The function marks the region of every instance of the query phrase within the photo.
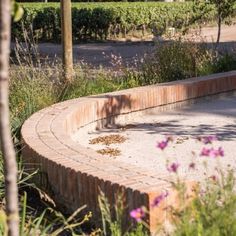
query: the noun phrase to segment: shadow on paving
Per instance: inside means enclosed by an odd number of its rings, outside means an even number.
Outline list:
[[[103,133],[120,132],[127,130],[132,131],[136,131],[145,132],[151,134],[173,135],[176,136],[188,136],[197,137],[203,135],[217,135],[220,139],[225,140],[236,140],[236,94],[229,97],[227,96],[222,98],[209,101],[202,101],[198,103],[186,106],[185,108],[162,112],[153,113],[146,115],[154,118],[158,122],[150,123],[145,122],[140,122],[140,116],[137,121],[133,120],[133,122],[125,125],[121,125],[117,123],[115,117],[111,118],[109,115],[111,114],[112,108],[108,106],[105,106],[104,110],[109,117],[108,119],[104,119],[106,123],[111,125],[110,127],[101,130],[99,133]],[[216,117],[221,117],[231,118],[233,123],[219,124],[215,123],[214,119],[209,121],[209,116]],[[119,114],[120,109],[124,106],[132,107],[132,102],[125,102],[122,106],[116,107],[116,114]],[[197,124],[189,124],[187,121],[193,117],[201,119]],[[204,117],[208,117],[208,120],[204,122]],[[141,120],[145,120],[145,114]],[[163,116],[167,118],[163,122]]]

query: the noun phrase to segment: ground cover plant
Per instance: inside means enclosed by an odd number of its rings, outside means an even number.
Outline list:
[[[74,42],[79,42],[82,40],[98,40],[115,39],[129,35],[133,35],[138,32],[141,36],[152,33],[159,35],[163,34],[167,28],[172,27],[176,28],[178,30],[184,30],[193,24],[212,22],[216,19],[216,9],[211,5],[206,5],[204,15],[199,13],[200,10],[196,10],[193,6],[193,2],[175,3],[150,2],[118,3],[73,3],[72,14],[73,38]],[[23,23],[28,32],[29,27],[33,24],[33,35],[37,37],[39,41],[50,41],[59,42],[61,37],[60,28],[60,7],[59,3],[24,3],[22,5],[24,9],[24,15],[21,21],[12,25],[12,39],[16,38],[20,39],[22,36],[21,24]]]

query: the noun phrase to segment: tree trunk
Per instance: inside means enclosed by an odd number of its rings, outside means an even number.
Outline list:
[[[72,19],[71,4],[71,0],[62,0],[60,1],[61,11],[61,23],[62,39],[63,59],[63,60],[64,80],[69,83],[71,83],[73,79],[73,54],[72,35]]]
[[[220,40],[221,32],[221,25],[222,21],[221,14],[219,11],[218,16],[218,31],[216,43],[216,48],[218,48]]]
[[[5,186],[6,202],[6,209],[8,229],[8,236],[19,236],[19,226],[18,203],[17,174],[17,166],[14,148],[12,140],[10,128],[9,113],[8,87],[9,87],[8,81],[9,79],[9,62],[10,42],[11,20],[11,0],[0,0],[0,138],[1,150],[3,155],[4,167]]]

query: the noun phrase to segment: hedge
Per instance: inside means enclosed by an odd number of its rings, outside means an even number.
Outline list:
[[[193,9],[191,2],[177,3],[149,2],[120,3],[115,2],[111,3],[72,3],[73,41],[75,42],[83,40],[104,40],[124,36],[138,30],[144,33],[148,31],[150,32],[154,30],[162,33],[167,27],[173,27],[180,29],[192,23],[197,14]],[[21,21],[12,25],[12,38],[22,39],[23,35],[22,28],[22,22],[27,32],[29,33],[31,29],[34,36],[40,41],[60,41],[61,36],[60,25],[60,5],[57,3],[24,3],[22,5],[24,9],[24,15]],[[202,21],[212,21],[215,17],[215,10],[210,6]]]

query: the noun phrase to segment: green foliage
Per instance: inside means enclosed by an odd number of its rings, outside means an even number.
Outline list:
[[[223,20],[234,15],[235,7],[236,0],[210,0],[206,2],[209,4],[211,4],[215,6],[218,16],[220,16],[222,20]]]
[[[199,18],[201,19],[205,18],[205,10],[209,8],[210,7],[214,7],[214,9],[216,13],[218,29],[218,34],[216,44],[217,42],[216,47],[218,47],[220,39],[221,31],[221,26],[223,22],[227,24],[230,24],[231,22],[231,18],[234,17],[235,17],[235,6],[236,0],[207,0],[209,1],[201,0],[194,0],[194,9],[196,9],[197,15],[198,17],[195,19]]]
[[[86,222],[91,218],[91,214],[89,213],[85,215],[82,219],[78,220],[78,215],[83,208],[81,208],[76,211],[71,215],[69,217],[65,217],[62,213],[56,210],[49,207],[45,209],[40,213],[36,213],[36,208],[34,213],[32,210],[34,210],[27,205],[27,195],[24,191],[20,205],[21,210],[20,215],[20,236],[27,236],[38,235],[43,236],[74,235],[82,235],[81,228],[79,231],[79,227]],[[7,218],[4,210],[0,209],[0,236],[6,236],[6,230],[7,226],[6,221]]]
[[[56,102],[57,101],[56,96],[56,92],[52,82],[46,78],[47,74],[41,71],[36,69],[29,72],[29,68],[23,67],[19,70],[11,70],[11,77],[13,78],[10,82],[10,97],[9,97],[11,116],[11,125],[13,134],[19,137],[20,128],[23,123],[29,116],[35,112]]]
[[[183,29],[191,24],[196,23],[200,20],[195,17],[196,14],[193,9],[191,2],[177,3],[145,2],[126,3],[121,2],[123,3],[74,3],[72,8],[73,38],[74,42],[77,42],[81,40],[97,40],[112,39],[134,33],[134,32],[139,31],[144,34],[147,32],[158,31],[165,32],[165,29],[169,27],[174,27],[179,30]],[[60,11],[59,4],[55,3],[26,3],[22,4],[25,13],[21,22],[14,23],[12,29],[12,38],[22,39],[23,35],[21,28],[22,22],[28,32],[32,23],[33,27],[33,35],[41,41],[59,41],[61,36],[60,29]],[[203,18],[208,22],[215,20],[215,13],[214,9],[210,7]],[[195,20],[192,20],[193,16]]]
[[[15,22],[19,21],[22,17],[24,12],[22,7],[13,0],[12,1],[12,11],[13,21]]]
[[[139,86],[139,75],[135,72],[123,70],[121,75],[118,77],[111,72],[107,72],[103,69],[95,71],[96,76],[93,75],[92,70],[88,71],[84,68],[78,67],[74,67],[76,75],[74,81],[70,84],[65,84],[62,88],[60,92],[60,100],[66,100],[80,97],[85,96],[93,95],[110,92]]]
[[[118,193],[117,198],[112,210],[112,208],[110,204],[109,204],[108,200],[103,192],[100,192],[99,199],[98,198],[99,204],[99,205],[102,217],[102,235],[107,236],[105,235],[120,236],[146,236],[148,235],[147,230],[141,223],[131,227],[126,231],[122,230],[122,225],[124,225],[124,220],[125,208],[123,200],[123,196],[121,192],[119,195]],[[114,215],[113,217],[111,216]]]
[[[236,70],[236,55],[231,53],[225,53],[225,54],[218,56],[218,58],[214,61],[213,68],[213,72],[215,73],[222,72],[226,72],[232,70]]]
[[[201,75],[208,74],[212,72],[212,68],[211,68],[213,57],[210,51],[205,48],[205,47],[193,42],[185,42],[180,39],[176,41],[157,44],[154,55],[145,59],[145,63],[143,64],[142,75],[143,75],[142,79],[141,84],[151,84],[179,80],[187,78],[195,77]]]
[[[225,177],[222,173],[213,180],[208,180],[205,187],[200,188],[196,189],[196,196],[190,205],[180,211],[173,213],[179,217],[175,217],[175,225],[176,229],[173,235],[180,236],[212,236],[210,235],[219,236],[230,236],[236,235],[236,195],[234,190],[235,186],[235,179],[233,173],[233,171],[229,171]]]
[[[10,69],[9,94],[9,103],[10,109],[11,127],[12,133],[16,139],[13,141],[17,142],[20,137],[20,129],[24,121],[31,115],[35,112],[54,103],[58,101],[57,76],[59,77],[60,69],[53,65],[45,66],[40,60],[38,56],[37,47],[34,41],[28,37],[27,32],[23,29],[24,35],[24,46],[17,42],[14,52],[12,52],[11,57],[13,64]]]
[[[106,74],[102,71],[98,72],[96,78],[88,78],[89,74],[79,75],[77,74],[74,81],[70,84],[66,85],[65,86],[62,91],[62,95],[60,99],[62,100],[66,100],[78,97],[92,95],[114,91],[119,89],[119,84],[114,80],[112,80],[112,77],[108,75],[106,79]],[[75,70],[76,72],[76,67]]]
[[[200,24],[202,23],[206,23],[208,18],[212,13],[210,12],[215,12],[216,14],[216,8],[215,10],[214,5],[210,4],[206,4],[206,1],[204,0],[194,0],[193,3],[192,7],[193,13],[193,18],[192,16],[190,24],[193,24],[199,22]]]
[[[0,209],[0,235],[2,236],[6,236],[7,234],[6,235],[7,229],[6,231],[7,227],[7,219],[6,215],[4,211]]]
[[[81,225],[88,221],[91,217],[90,213],[86,214],[81,220],[78,220],[78,215],[84,207],[79,209],[72,214],[68,217],[66,217],[60,212],[54,209],[50,208],[46,208],[39,216],[35,217],[30,216],[29,211],[27,214],[27,204],[26,199],[27,195],[25,193],[22,205],[21,226],[21,236],[39,235],[44,236],[55,236],[63,234],[72,235],[81,235],[75,233]]]

